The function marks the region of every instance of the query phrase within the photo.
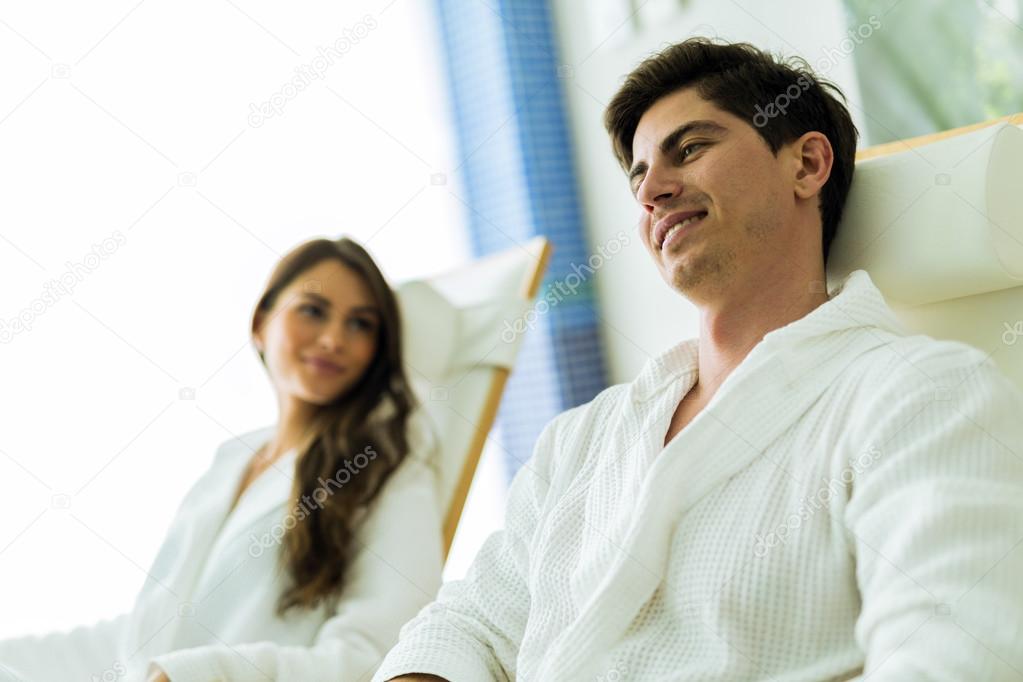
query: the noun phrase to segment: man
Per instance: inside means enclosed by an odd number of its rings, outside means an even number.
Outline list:
[[[451,583],[403,631],[374,680],[729,680],[1003,680],[1023,677],[1023,397],[981,352],[965,345],[906,334],[865,272],[856,270],[829,296],[825,289],[825,263],[852,177],[856,132],[845,108],[803,63],[784,64],[751,46],[693,39],[671,47],[637,67],[611,102],[604,120],[642,211],[640,238],[667,283],[700,308],[701,332],[648,362],[640,376],[556,417],[540,435],[533,457],[512,482],[504,530],[488,539],[464,580]]]

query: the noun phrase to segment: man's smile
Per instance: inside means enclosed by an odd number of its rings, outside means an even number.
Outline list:
[[[668,241],[676,235],[697,224],[707,215],[707,211],[701,210],[691,210],[673,213],[663,218],[656,223],[653,233],[653,243],[659,250],[663,250]]]

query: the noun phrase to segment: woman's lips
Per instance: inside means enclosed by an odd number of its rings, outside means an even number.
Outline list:
[[[342,372],[344,369],[328,361],[314,358],[310,358],[305,361],[315,370],[320,373],[334,375]]]

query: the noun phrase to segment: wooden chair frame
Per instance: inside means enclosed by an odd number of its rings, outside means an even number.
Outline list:
[[[858,151],[856,155],[856,162],[884,156],[905,151],[941,140],[972,132],[977,130],[1004,122],[1014,125],[1023,126],[1023,112],[957,128],[869,147]]]
[[[488,437],[495,421],[500,404],[510,373],[507,368],[495,368],[484,401],[482,412],[475,426],[473,435],[443,523],[444,559],[448,556],[477,467]],[[519,292],[525,299],[531,301],[537,296],[549,263],[552,247],[547,239],[543,237],[536,262],[525,274]]]

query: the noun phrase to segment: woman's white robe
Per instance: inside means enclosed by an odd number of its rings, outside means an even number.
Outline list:
[[[295,451],[283,456],[251,483],[231,512],[227,512],[252,453],[272,436],[274,427],[252,432],[220,445],[209,469],[183,499],[131,613],[100,623],[42,637],[26,637],[0,642],[0,673],[31,682],[68,682],[115,679],[127,682],[143,681],[149,662],[156,661],[174,682],[356,681],[368,679],[397,638],[398,628],[434,597],[441,581],[441,525],[434,473],[427,464],[431,445],[424,421],[410,421],[410,456],[391,476],[360,525],[343,593],[336,606],[294,610],[282,619],[274,613],[277,598],[290,582],[277,565],[281,545],[275,539],[308,511],[314,515],[321,492],[296,505],[288,505],[294,475]],[[366,462],[353,453],[352,466],[317,488],[332,493]]]

